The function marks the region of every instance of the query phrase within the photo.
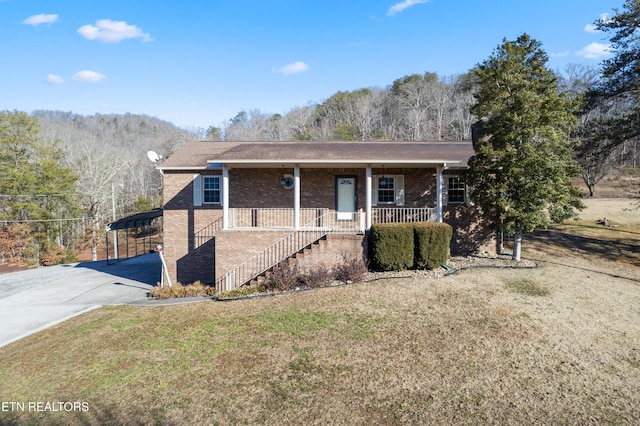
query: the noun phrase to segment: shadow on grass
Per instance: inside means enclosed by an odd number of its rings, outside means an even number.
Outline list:
[[[585,257],[596,257],[608,261],[620,263],[620,269],[624,270],[624,264],[640,265],[640,240],[635,238],[614,238],[606,239],[580,235],[557,228],[535,230],[528,238],[536,246],[535,250],[550,257],[545,260],[526,256],[531,260],[568,267],[636,282],[640,282],[640,279],[602,270],[582,267],[574,265],[567,261],[567,250],[572,256]]]

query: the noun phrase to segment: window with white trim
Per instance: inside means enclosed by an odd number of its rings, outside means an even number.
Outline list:
[[[221,194],[221,176],[203,176],[203,202],[206,204],[220,204],[222,199]]]
[[[378,196],[377,200],[379,204],[391,203],[395,203],[395,177],[387,176],[378,177],[378,191],[377,189]]]
[[[372,201],[374,205],[383,204],[402,206],[404,205],[404,175],[380,175],[378,176],[372,176],[373,181],[372,188]]]
[[[447,175],[446,178],[446,187],[445,187],[447,199],[447,204],[462,204],[466,202],[466,186],[464,182],[459,175]]]

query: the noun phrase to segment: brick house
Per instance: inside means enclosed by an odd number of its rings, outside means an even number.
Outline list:
[[[254,276],[296,253],[316,246],[315,253],[306,257],[308,262],[336,263],[346,257],[366,255],[366,233],[374,222],[446,221],[454,227],[451,252],[491,251],[491,236],[479,222],[476,208],[468,205],[465,185],[460,178],[474,150],[470,142],[192,142],[183,146],[157,167],[163,175],[164,217],[164,254],[171,279],[186,284],[197,280],[210,283],[215,282],[219,289],[229,289],[243,284]]]

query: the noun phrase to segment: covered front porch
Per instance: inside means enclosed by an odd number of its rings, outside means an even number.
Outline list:
[[[412,175],[393,174],[393,188],[384,193],[380,182],[389,180],[388,166],[372,164],[362,165],[350,164],[348,169],[336,169],[323,168],[326,174],[319,183],[314,170],[322,169],[316,165],[283,165],[279,168],[282,187],[291,191],[289,196],[282,198],[286,193],[276,191],[280,206],[263,205],[272,195],[257,188],[254,198],[257,202],[245,199],[241,204],[237,199],[234,183],[250,181],[245,176],[248,164],[216,164],[211,166],[219,170],[219,204],[222,211],[221,230],[325,230],[330,233],[365,233],[375,223],[398,223],[426,221],[442,221],[444,201],[443,170],[447,168],[447,163],[431,163],[412,166]],[[407,164],[395,164],[393,170],[406,170]],[[314,192],[319,187],[323,191],[321,195]],[[301,168],[305,173],[306,180],[301,177]],[[268,176],[274,176],[272,168]],[[346,175],[340,174],[342,170],[346,170]],[[304,187],[305,193],[301,195]]]

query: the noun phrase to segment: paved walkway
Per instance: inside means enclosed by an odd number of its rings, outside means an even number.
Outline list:
[[[75,316],[101,306],[126,304],[139,305],[153,305],[200,300],[204,298],[184,300],[172,299],[168,302],[150,301],[147,297],[148,292],[160,281],[161,263],[158,254],[148,254],[109,265],[102,261],[45,267],[0,275],[0,347]]]

